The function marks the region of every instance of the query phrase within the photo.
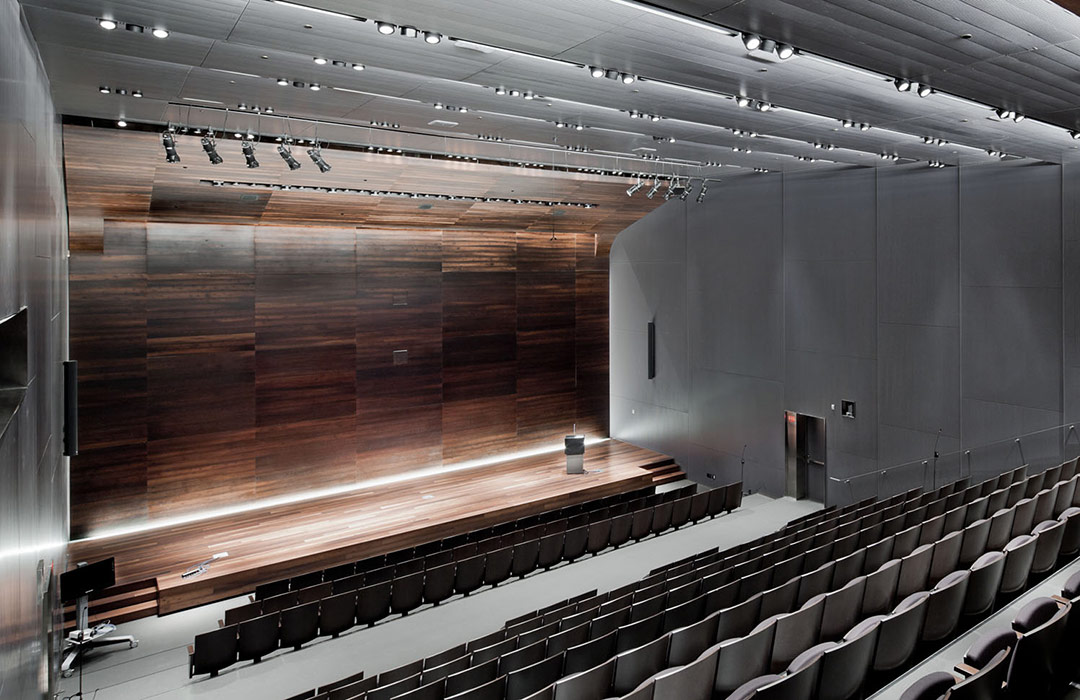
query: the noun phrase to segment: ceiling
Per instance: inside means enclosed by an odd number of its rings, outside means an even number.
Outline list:
[[[658,0],[653,6],[626,0],[417,0],[393,3],[370,0],[300,0],[308,9],[272,0],[22,0],[62,113],[89,117],[111,126],[120,118],[130,123],[172,124],[295,138],[473,156],[496,161],[713,178],[767,171],[896,166],[879,154],[898,156],[901,163],[937,161],[947,165],[995,162],[989,151],[1032,160],[1063,162],[1080,159],[1079,143],[1068,132],[1080,125],[1080,18],[1050,0]],[[789,43],[802,52],[785,62],[746,48],[730,28]],[[439,44],[376,31],[374,19],[436,32],[444,37]],[[937,90],[926,98],[896,91],[891,79],[902,76]],[[599,66],[639,76],[634,83],[592,77],[585,66]],[[182,136],[177,143],[184,160],[203,157],[197,140]],[[738,107],[735,94],[777,105],[772,112]],[[1021,123],[997,118],[991,107],[1012,109],[1029,117]],[[237,111],[239,104],[274,107],[274,117]],[[495,87],[536,93],[538,100],[496,94]],[[109,32],[98,27],[97,17],[116,19],[122,26]],[[633,110],[662,118],[658,121],[629,118]],[[840,120],[869,124],[871,129],[843,128]],[[435,108],[435,103],[468,108],[467,113]],[[171,32],[162,40],[149,34],[154,26]],[[143,33],[124,30],[126,23],[146,27]],[[582,130],[555,127],[557,122],[587,127]],[[368,20],[316,12],[315,7]],[[344,63],[318,65],[316,57]]]

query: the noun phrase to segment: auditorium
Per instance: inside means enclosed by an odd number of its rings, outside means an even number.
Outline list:
[[[1080,700],[1080,0],[0,0],[0,700]]]

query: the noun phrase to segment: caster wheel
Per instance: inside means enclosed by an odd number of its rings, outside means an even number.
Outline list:
[[[131,649],[138,647],[138,641],[136,640],[130,644],[130,648],[133,648]]]

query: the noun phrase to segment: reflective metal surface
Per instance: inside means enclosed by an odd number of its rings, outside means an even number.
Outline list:
[[[67,465],[61,454],[61,361],[66,355],[66,223],[60,154],[60,135],[44,72],[16,0],[0,0],[0,318],[6,318],[25,307],[28,315],[27,391],[7,429],[0,438],[0,700],[45,697],[51,686],[53,650],[59,645],[52,581],[63,568],[67,533]]]

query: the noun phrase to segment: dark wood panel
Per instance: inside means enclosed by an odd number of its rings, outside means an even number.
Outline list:
[[[356,423],[356,463],[361,478],[368,479],[407,472],[411,470],[440,466],[443,458],[443,404],[419,405],[403,405],[399,402],[380,402],[377,396],[367,397],[360,396],[358,400]]]
[[[222,431],[239,430],[255,427],[255,360],[253,352],[221,352],[150,357],[148,392],[149,401],[148,436],[151,441],[172,438],[203,435]]]
[[[245,273],[229,274],[218,273],[206,274],[193,273],[189,275],[171,274],[155,274],[150,276],[147,295],[147,320],[148,350],[150,356],[186,353],[228,352],[252,351],[255,347],[255,300],[254,275]]]
[[[476,334],[512,333],[516,332],[517,315],[516,310],[516,272],[449,272],[443,274],[443,297],[444,301],[443,318],[444,337],[462,336]]]
[[[516,397],[512,395],[489,397],[444,403],[442,419],[443,441],[443,460],[448,463],[477,459],[514,451],[517,430]]]
[[[516,268],[519,272],[526,271],[573,271],[575,267],[577,238],[574,234],[565,234],[558,236],[553,240],[551,234],[539,233],[517,233],[516,238]]]
[[[257,274],[255,284],[255,339],[258,349],[309,347],[308,348],[354,342],[356,323],[356,276],[351,272],[347,274]]]
[[[253,500],[255,496],[256,433],[254,428],[232,430],[228,429],[213,433],[208,427],[203,432],[167,439],[151,440],[148,445],[147,485],[149,512],[152,518],[170,517],[231,506]]]
[[[589,435],[607,435],[609,423],[609,390],[608,299],[609,277],[607,270],[578,272],[576,279],[576,293],[577,319],[575,331],[575,361],[577,381],[577,413],[578,430]]]
[[[255,228],[255,244],[256,270],[259,275],[272,274],[320,275],[325,274],[354,275],[356,266],[356,231],[352,228],[332,228],[262,226]]]
[[[516,392],[518,369],[516,335],[512,333],[456,335],[446,335],[443,344],[443,397],[446,402],[497,396],[511,395]]]
[[[516,269],[517,242],[515,233],[508,231],[471,231],[447,230],[443,233],[443,271],[512,271]]]
[[[576,392],[571,390],[563,393],[548,393],[532,396],[519,396],[517,400],[518,442],[525,448],[531,446],[548,446],[559,445],[565,435],[571,434],[574,429],[576,406]]]
[[[91,531],[145,523],[149,517],[147,489],[147,445],[144,440],[125,444],[111,444],[105,448],[80,449],[80,454],[72,459],[70,473],[70,531],[72,539],[87,536]]]
[[[351,343],[346,345],[316,345],[282,349],[259,349],[255,355],[255,393],[256,425],[261,428],[318,419],[352,416],[355,411],[355,349]]]
[[[357,266],[361,276],[371,272],[384,273],[401,270],[442,272],[442,230],[402,230],[360,229],[356,231],[357,237]]]
[[[259,498],[273,497],[314,489],[353,483],[359,479],[356,462],[356,450],[353,438],[356,428],[356,417],[351,407],[348,414],[330,418],[304,420],[257,428],[256,439],[258,453],[255,469],[256,486],[255,495]]]
[[[238,274],[251,274],[255,273],[254,244],[254,226],[220,226],[200,224],[174,224],[152,223],[147,225],[147,272],[152,275],[178,274],[184,276],[215,273]]]

